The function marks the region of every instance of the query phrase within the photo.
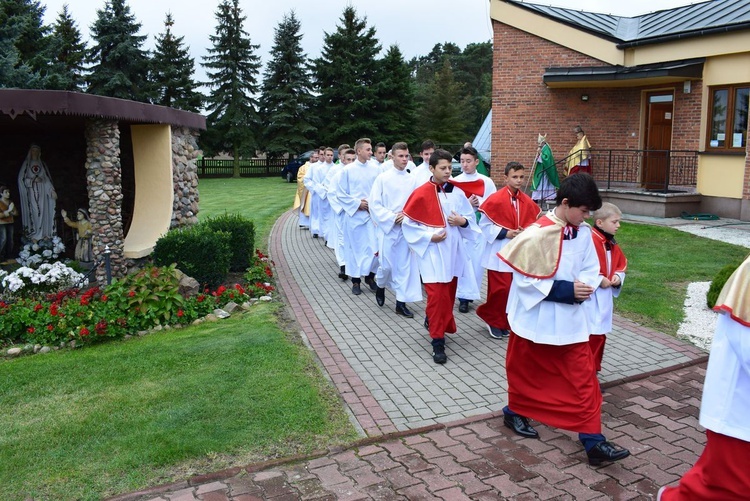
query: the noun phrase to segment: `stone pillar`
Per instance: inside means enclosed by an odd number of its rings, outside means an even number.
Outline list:
[[[86,169],[89,209],[93,232],[93,253],[96,260],[102,257],[107,245],[111,252],[112,277],[120,277],[125,275],[127,271],[123,251],[122,186],[120,154],[120,133],[117,121],[101,119],[87,120],[85,135],[87,144],[86,153]],[[96,270],[96,277],[100,284],[106,284],[106,271],[103,265]]]
[[[172,127],[172,151],[174,196],[171,228],[189,226],[198,222],[199,200],[197,167],[196,160],[200,152],[197,141],[200,132],[186,127]]]

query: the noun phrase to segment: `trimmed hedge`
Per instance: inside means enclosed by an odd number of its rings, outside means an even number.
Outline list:
[[[170,231],[158,240],[154,249],[153,256],[154,263],[158,266],[168,266],[174,263],[176,267],[202,284],[213,288],[224,282],[229,272],[232,255],[232,234],[224,231],[217,231],[206,225],[199,224],[186,229],[175,229]]]
[[[739,266],[742,263],[734,263],[721,268],[712,281],[710,285],[709,290],[707,293],[707,304],[709,308],[713,308],[715,306],[721,291],[729,278]]]
[[[220,216],[209,218],[200,224],[208,227],[216,231],[222,231],[231,234],[230,246],[231,252],[230,271],[243,272],[249,267],[252,255],[255,248],[254,244],[255,232],[254,223],[250,220],[243,217],[238,214],[225,214]]]

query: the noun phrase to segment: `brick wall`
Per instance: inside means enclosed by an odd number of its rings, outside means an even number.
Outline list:
[[[605,149],[639,149],[641,145],[641,104],[644,90],[674,88],[673,149],[697,150],[699,145],[700,108],[702,87],[700,82],[692,82],[691,94],[683,94],[683,83],[650,87],[551,89],[546,87],[542,79],[546,67],[602,66],[606,63],[493,20],[494,37],[492,156],[494,168],[492,172],[496,182],[501,182],[503,168],[508,161],[519,161],[528,167],[533,164],[538,133],[546,134],[556,160],[564,158],[577,140],[572,128],[581,124],[594,148]],[[587,102],[580,100],[583,94],[590,96]]]

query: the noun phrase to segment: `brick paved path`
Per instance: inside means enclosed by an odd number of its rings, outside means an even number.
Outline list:
[[[151,500],[191,501],[322,500],[418,500],[423,499],[464,500],[520,500],[549,499],[561,500],[652,499],[660,486],[677,480],[695,461],[704,444],[704,433],[698,430],[697,418],[706,363],[699,363],[605,389],[603,421],[608,437],[631,450],[632,456],[614,464],[596,468],[588,466],[582,448],[572,433],[537,425],[541,440],[523,439],[511,433],[497,416],[476,418],[375,440],[369,439],[347,450],[327,451],[308,459],[238,468],[194,478],[188,481],[118,497],[118,501]]]
[[[541,440],[520,439],[503,426],[500,409],[506,397],[504,362],[505,342],[491,339],[473,311],[466,315],[456,313],[460,333],[448,341],[449,363],[435,367],[429,355],[428,335],[421,325],[425,302],[414,304],[415,319],[405,319],[392,314],[394,298],[388,291],[385,308],[378,308],[371,293],[351,296],[348,284],[337,279],[333,253],[299,227],[289,212],[274,227],[270,246],[281,291],[299,323],[301,334],[315,352],[366,439],[345,450],[322,451],[306,458],[291,458],[194,477],[186,481],[119,496],[118,501],[260,500],[460,499],[652,499],[660,486],[674,481],[694,463],[706,440],[697,420],[705,368],[705,353],[690,345],[620,318],[609,339],[601,376],[604,390],[603,420],[606,437],[631,450],[632,456],[618,463],[598,468],[589,467],[575,434],[536,424]]]

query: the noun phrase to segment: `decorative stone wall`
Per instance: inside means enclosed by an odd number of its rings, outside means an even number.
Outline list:
[[[198,223],[199,200],[197,166],[196,161],[200,153],[197,142],[199,135],[198,131],[184,127],[172,127],[172,148],[174,193],[173,210],[171,228],[188,226]]]
[[[122,216],[122,186],[120,152],[120,133],[117,121],[97,119],[87,121],[85,133],[87,147],[85,163],[90,216],[93,232],[93,249],[94,259],[100,259],[108,246],[111,254],[112,277],[118,277],[125,275],[127,271],[123,251],[124,240]],[[96,270],[96,277],[100,284],[106,283],[106,271],[103,265]]]

